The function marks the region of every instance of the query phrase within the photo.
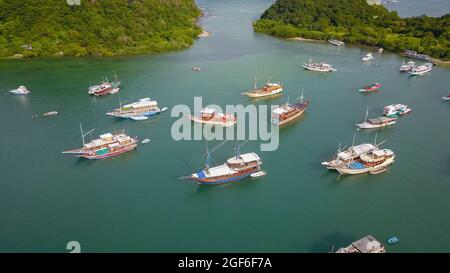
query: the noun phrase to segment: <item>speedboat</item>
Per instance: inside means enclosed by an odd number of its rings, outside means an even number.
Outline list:
[[[338,70],[329,64],[325,63],[312,63],[312,61],[310,58],[309,63],[305,63],[301,66],[307,70],[318,72],[334,72]]]
[[[360,92],[371,92],[379,90],[382,86],[380,83],[374,83],[374,84],[367,86],[364,87],[358,90]]]
[[[8,92],[14,95],[27,95],[32,92],[30,91],[24,86],[20,86],[16,89],[11,90]]]
[[[143,144],[146,144],[150,142],[151,140],[147,138],[143,140],[142,141],[141,143]]]
[[[362,59],[363,63],[364,62],[370,61],[375,59],[374,58],[372,54],[373,53],[367,53]]]
[[[392,237],[387,240],[390,245],[396,244],[396,243],[400,241],[401,240],[397,237],[395,236],[393,237]]]
[[[383,115],[389,117],[395,117],[404,115],[408,114],[413,110],[407,107],[407,105],[399,104],[394,104],[386,106],[385,106],[383,110]]]
[[[264,171],[260,171],[258,172],[257,172],[250,174],[250,177],[255,178],[261,177],[266,175],[267,173]]]
[[[443,100],[446,101],[450,101],[450,93],[448,93],[446,97],[442,97]]]

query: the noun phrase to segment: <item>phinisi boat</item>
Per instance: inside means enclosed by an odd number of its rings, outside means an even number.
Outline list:
[[[323,63],[312,63],[312,61],[310,58],[309,63],[305,63],[301,66],[307,70],[318,72],[334,72],[338,70],[329,64]]]
[[[129,119],[136,120],[146,120],[150,116],[156,115],[161,113],[162,111],[158,106],[158,102],[149,98],[144,98],[130,104],[122,105],[122,103],[119,104],[119,108],[115,109],[111,112],[106,113],[106,115],[116,117]]]
[[[293,104],[289,104],[289,102],[275,109],[272,113],[272,120],[271,118],[272,123],[276,125],[281,126],[289,122],[294,120],[302,115],[309,105],[310,100],[304,101],[303,100],[303,92],[300,98],[300,102]]]
[[[415,62],[413,61],[409,61],[406,63],[403,62],[401,66],[400,67],[400,72],[410,72],[415,66]]]
[[[16,95],[27,95],[31,93],[31,91],[30,91],[24,86],[20,86],[16,89],[11,90],[7,91],[11,94]]]
[[[258,89],[257,85],[256,77],[255,76],[253,89],[250,90],[241,94],[246,95],[251,98],[258,98],[272,96],[276,95],[282,92],[283,90],[283,86],[279,83],[274,83],[267,81],[265,85],[263,87],[259,88]]]
[[[448,93],[447,96],[441,98],[445,101],[450,101],[450,93]]]
[[[384,170],[394,162],[395,155],[393,151],[389,149],[381,149],[362,154],[358,158],[351,162],[347,164],[339,166],[335,168],[340,174],[351,174],[351,175],[367,173],[377,174],[379,170]]]
[[[334,39],[329,39],[328,42],[329,43],[336,46],[343,46],[345,43],[341,41]]]
[[[368,117],[368,108],[366,112],[365,120],[363,123],[357,124],[355,125],[361,129],[371,129],[380,128],[392,125],[396,123],[397,118],[393,117],[381,117],[370,119],[366,118]]]
[[[366,86],[362,88],[358,89],[358,91],[362,93],[371,92],[379,90],[382,86],[382,84],[380,83],[373,83],[373,84]]]
[[[420,76],[430,72],[432,70],[433,66],[433,64],[431,63],[424,63],[424,64],[417,66],[413,68],[409,71],[409,74],[413,76]]]
[[[89,159],[103,159],[113,157],[134,150],[137,146],[138,140],[127,135],[124,130],[104,134],[100,135],[97,139],[92,140],[86,144],[85,140],[85,136],[91,133],[94,129],[84,134],[81,124],[80,123],[80,127],[83,144],[83,147],[71,150],[68,150],[61,152],[67,154],[74,154],[78,157]]]
[[[240,154],[239,149],[241,147],[237,147],[236,151],[236,155],[228,159],[224,164],[212,167],[210,165],[210,159],[212,151],[211,152],[207,150],[207,161],[204,168],[184,178],[195,181],[199,184],[210,185],[222,184],[230,182],[237,181],[252,175],[261,171],[261,166],[262,162],[259,156],[255,152],[250,153]]]
[[[368,235],[354,242],[350,245],[349,246],[338,249],[336,253],[385,253],[386,251],[384,246],[378,241],[373,237],[370,235]]]
[[[371,143],[363,143],[358,145],[354,145],[356,136],[356,133],[353,138],[352,146],[348,148],[341,149],[339,146],[338,152],[331,160],[320,163],[328,169],[334,169],[337,167],[348,164],[353,161],[359,158],[363,154],[371,152],[379,149],[379,147],[385,142],[376,143],[377,134],[375,137],[375,140],[373,144]]]
[[[389,117],[395,117],[404,115],[408,114],[413,110],[407,107],[407,105],[399,104],[390,104],[392,105],[385,106],[383,109],[383,115]]]
[[[96,96],[101,96],[109,94],[114,94],[118,92],[119,92],[120,88],[121,81],[118,81],[116,76],[113,78],[115,78],[113,82],[109,82],[106,76],[105,80],[101,83],[97,85],[94,85],[90,87],[89,88],[88,94]]]
[[[201,112],[197,114],[190,117],[193,122],[194,122],[213,125],[219,125],[224,126],[226,127],[235,125],[237,121],[235,116],[233,115],[228,115],[221,113],[216,113],[216,110],[209,108],[205,108],[201,110]]]

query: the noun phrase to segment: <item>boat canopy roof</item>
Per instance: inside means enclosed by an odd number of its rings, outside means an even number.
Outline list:
[[[113,137],[114,136],[110,133],[105,133],[107,134],[103,134],[99,136],[101,139],[109,139]]]
[[[394,154],[392,150],[388,149],[380,149],[382,150],[377,150],[372,152],[374,155],[378,157],[385,156],[393,155]]]
[[[157,106],[157,101],[153,101],[149,99],[151,98],[144,98],[136,102],[122,106],[125,108],[138,108],[152,106]]]
[[[371,151],[375,149],[375,147],[374,145],[369,143],[364,143],[366,144],[361,144],[356,146],[350,147],[349,150],[351,150],[354,154],[359,155],[363,153],[365,153]]]
[[[381,243],[376,240],[376,239],[369,235],[365,237],[360,239],[360,240],[353,242],[352,244],[359,252],[364,253],[370,253],[377,250],[377,249],[382,248],[382,247]]]
[[[206,108],[202,109],[201,113],[210,114],[212,114],[216,111],[214,109],[210,108]]]
[[[235,164],[246,163],[252,162],[260,160],[260,157],[255,153],[245,153],[247,154],[242,154],[236,157],[236,156],[231,158],[227,160],[227,163],[231,164]]]
[[[289,112],[284,108],[278,107],[280,108],[276,108],[273,112],[275,114],[276,114],[280,115]]]
[[[236,172],[227,166],[227,164],[223,164],[218,166],[217,166],[207,169],[205,173],[205,171],[202,172],[205,174],[205,177],[214,177],[232,174]]]

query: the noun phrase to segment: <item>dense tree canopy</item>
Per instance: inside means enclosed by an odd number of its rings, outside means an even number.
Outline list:
[[[450,14],[437,18],[424,16],[409,18],[400,18],[396,12],[389,12],[384,6],[372,6],[367,4],[366,0],[279,0],[262,14],[260,19],[254,23],[254,30],[281,37],[288,38],[300,36],[306,38],[326,40],[333,37],[352,44],[378,46],[394,51],[402,51],[408,49],[428,54],[436,58],[450,60]]]
[[[137,54],[170,50],[184,48],[190,46],[201,30],[196,24],[196,19],[201,13],[192,0],[81,0],[81,5],[68,5],[65,0],[0,0],[0,57],[22,54],[26,57],[50,55],[61,53],[74,56],[96,55],[105,56]]]

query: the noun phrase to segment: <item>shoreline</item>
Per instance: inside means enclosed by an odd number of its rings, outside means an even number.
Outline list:
[[[295,37],[291,38],[285,38],[288,40],[304,42],[319,43],[328,43],[326,40],[310,39],[305,38],[301,37]],[[443,60],[439,59],[431,58],[431,62],[435,64],[435,65],[450,66],[450,60],[448,61]],[[377,48],[379,47],[373,46],[358,45],[350,44],[346,44],[343,46],[349,46],[362,48],[363,47]],[[395,52],[387,50],[386,51],[397,54],[401,56],[403,56],[402,53],[398,52]]]
[[[202,38],[209,37],[211,36],[211,32],[208,31],[202,28],[202,33],[201,33],[198,35],[197,36],[198,38]]]

